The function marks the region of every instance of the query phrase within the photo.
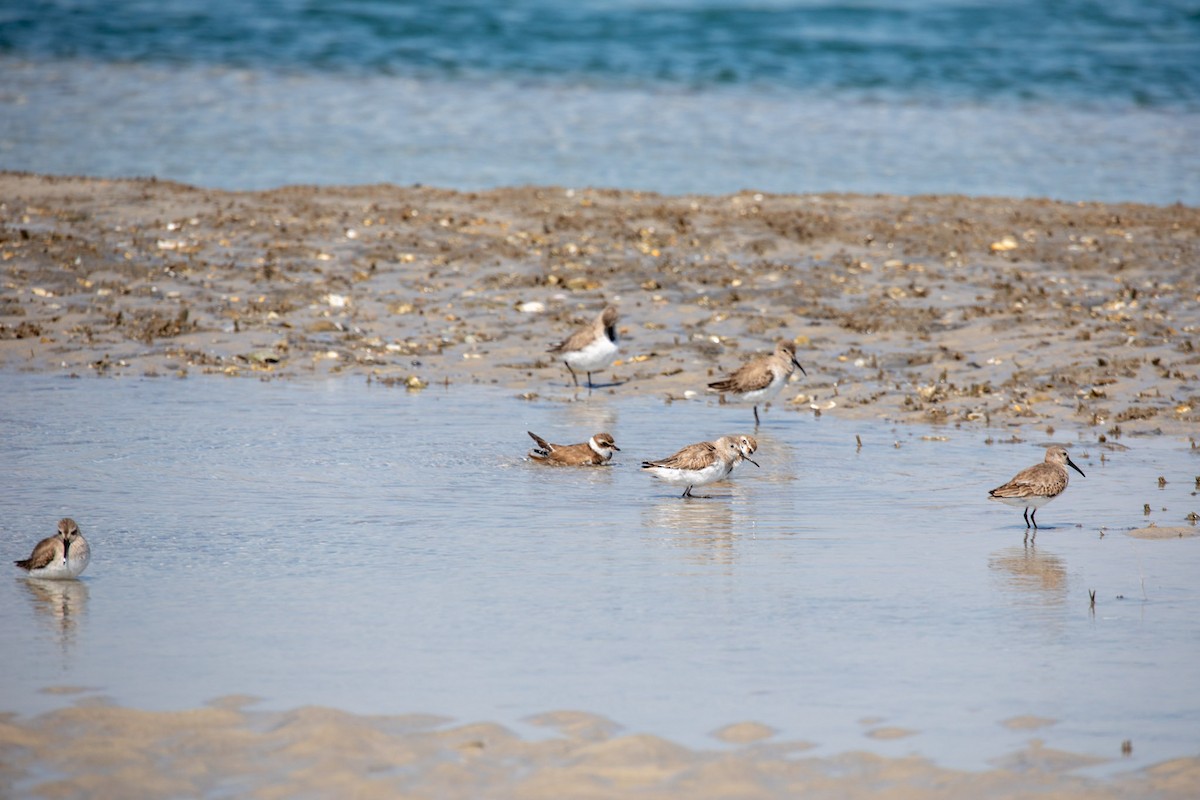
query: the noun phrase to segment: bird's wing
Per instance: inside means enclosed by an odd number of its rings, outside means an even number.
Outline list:
[[[1042,463],[1028,468],[1020,472],[1005,484],[989,492],[990,496],[1005,498],[1020,498],[1035,495],[1055,495],[1065,487],[1061,471],[1048,464]]]
[[[644,462],[643,467],[662,467],[686,470],[698,470],[708,466],[712,463],[716,455],[716,447],[710,442],[702,442],[687,446],[668,458],[655,461]]]
[[[35,547],[29,559],[14,562],[19,566],[27,570],[41,569],[52,563],[58,554],[57,544],[60,540],[56,535],[42,540]]]
[[[742,366],[731,375],[723,380],[708,384],[711,389],[721,392],[735,392],[743,393],[760,390],[769,386],[774,377],[765,359],[759,359]]]

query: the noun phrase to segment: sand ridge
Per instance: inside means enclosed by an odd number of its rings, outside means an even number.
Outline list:
[[[277,712],[252,710],[250,698],[232,697],[184,711],[142,711],[89,700],[29,719],[0,718],[0,792],[27,796],[151,798],[168,796],[490,798],[767,798],[812,796],[854,798],[886,796],[898,798],[987,798],[1035,796],[1061,800],[1088,798],[1190,797],[1200,782],[1200,758],[1178,759],[1104,780],[1079,776],[1071,771],[1104,761],[1044,747],[1037,739],[982,771],[949,770],[919,757],[890,758],[858,751],[826,758],[805,754],[810,745],[759,737],[770,730],[749,721],[738,726],[756,735],[705,749],[691,749],[648,734],[616,733],[608,720],[576,712],[554,712],[539,720],[555,734],[533,742],[492,723],[455,724],[428,715],[359,715],[313,706]]]

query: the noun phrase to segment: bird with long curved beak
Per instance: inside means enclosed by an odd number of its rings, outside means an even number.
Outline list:
[[[705,485],[727,478],[740,461],[746,460],[759,466],[750,456],[757,450],[757,443],[753,436],[746,435],[728,435],[709,442],[690,444],[667,458],[642,462],[642,469],[669,484],[687,486],[681,497],[709,498],[707,495],[692,495],[692,488]]]
[[[989,498],[1014,507],[1023,507],[1027,530],[1031,525],[1037,531],[1036,514],[1038,509],[1063,493],[1069,484],[1068,466],[1076,470],[1082,476],[1086,477],[1082,470],[1071,460],[1065,448],[1059,445],[1052,445],[1046,449],[1044,461],[1021,471],[1006,483],[989,492]]]
[[[708,384],[708,391],[732,396],[735,401],[753,402],[756,426],[760,424],[758,405],[770,402],[780,391],[797,369],[806,376],[806,372],[796,357],[795,345],[790,341],[782,339],[777,342],[773,353],[753,359],[725,378]]]

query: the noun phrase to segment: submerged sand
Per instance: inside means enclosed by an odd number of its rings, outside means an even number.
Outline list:
[[[418,187],[289,188],[255,193],[213,191],[152,180],[116,181],[0,173],[0,368],[89,376],[313,378],[342,373],[417,391],[432,383],[498,385],[524,397],[574,398],[568,374],[544,350],[611,302],[621,308],[622,359],[602,376],[604,393],[702,398],[705,384],[782,336],[795,341],[808,375],[794,381],[770,411],[998,427],[1023,426],[1094,431],[1096,437],[1200,431],[1200,209],[951,197],[741,194],[719,197],[669,197],[629,191],[517,188],[469,193]],[[622,735],[604,718],[563,712],[536,721],[555,734],[534,742],[490,723],[458,725],[430,717],[364,717],[316,707],[263,713],[234,698],[197,710],[156,713],[87,702],[32,718],[0,717],[0,794],[57,797],[255,796],[456,797],[1013,797],[1193,797],[1200,789],[1200,758],[1187,758],[1100,781],[1073,772],[1096,761],[1031,744],[984,772],[956,772],[924,760],[855,753],[821,759],[752,721],[731,721],[709,750],[692,750],[647,734]],[[901,740],[912,732],[881,725],[869,738]]]
[[[223,192],[151,180],[103,180],[0,173],[0,247],[6,289],[0,302],[0,368],[111,376],[250,375],[285,379],[344,372],[415,389],[430,383],[499,385],[528,396],[571,398],[570,376],[545,350],[611,302],[621,308],[622,359],[598,379],[619,395],[702,396],[707,383],[782,337],[795,340],[806,371],[776,402],[777,411],[1000,426],[1027,424],[1094,429],[1098,435],[1193,432],[1200,421],[1200,208],[948,197],[740,194],[717,197],[670,197],[631,191],[514,188],[472,193],[383,185],[346,188],[291,187],[268,192]]]
[[[1179,759],[1102,781],[1071,773],[1102,760],[1049,749],[1033,738],[1025,749],[997,759],[993,768],[974,772],[945,769],[919,757],[888,758],[859,751],[822,759],[805,754],[807,743],[774,740],[767,734],[693,750],[649,734],[614,734],[616,725],[601,717],[575,712],[550,713],[529,721],[546,729],[547,737],[531,742],[496,724],[454,725],[431,715],[360,716],[316,706],[275,713],[247,710],[250,698],[232,697],[189,711],[154,713],[87,702],[27,720],[0,719],[0,786],[8,797],[20,793],[39,797],[136,798],[219,796],[257,797],[458,798],[767,798],[798,797],[987,798],[1039,796],[1050,800],[1120,798],[1191,798],[1200,783],[1200,759]],[[747,722],[738,728],[763,728]]]

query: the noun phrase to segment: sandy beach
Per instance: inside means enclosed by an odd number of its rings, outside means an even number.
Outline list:
[[[775,403],[787,412],[1001,427],[1028,425],[1091,428],[1104,435],[1190,432],[1200,419],[1197,336],[1200,325],[1200,209],[949,197],[731,195],[722,197],[670,197],[627,191],[516,188],[475,193],[381,185],[346,188],[294,187],[255,193],[212,191],[152,180],[101,180],[2,173],[0,183],[5,292],[0,310],[0,368],[92,376],[244,376],[299,379],[342,373],[414,389],[430,384],[496,384],[530,396],[571,398],[569,375],[545,350],[612,302],[621,309],[622,358],[602,378],[608,392],[682,398],[782,337],[794,340],[809,377],[794,381]]]
[[[1200,209],[946,196],[762,195],[671,197],[630,191],[524,187],[473,193],[386,185],[228,193],[159,181],[51,177],[0,172],[0,372],[30,371],[89,379],[224,380],[364,380],[406,391],[490,385],[523,397],[569,402],[587,395],[545,350],[611,303],[620,308],[621,355],[594,392],[703,401],[705,385],[783,337],[794,342],[808,376],[797,375],[768,412],[974,427],[982,434],[1033,439],[1056,430],[1102,441],[1144,435],[1192,436],[1200,427]],[[1081,773],[1104,760],[1043,746],[1038,730],[1054,721],[1017,717],[1003,724],[1030,732],[1026,750],[997,755],[986,772],[959,771],[916,756],[893,758],[863,751],[822,758],[751,719],[712,732],[711,749],[686,747],[590,713],[563,709],[527,721],[546,736],[525,737],[498,724],[419,715],[369,717],[316,706],[268,712],[248,697],[221,698],[202,708],[165,712],[121,707],[80,687],[53,687],[69,706],[31,718],[0,712],[0,795],[54,797],[246,796],[251,797],[794,797],[1193,797],[1200,786],[1200,755],[1098,779]],[[882,726],[865,734],[880,741],[909,735],[903,728]]]

